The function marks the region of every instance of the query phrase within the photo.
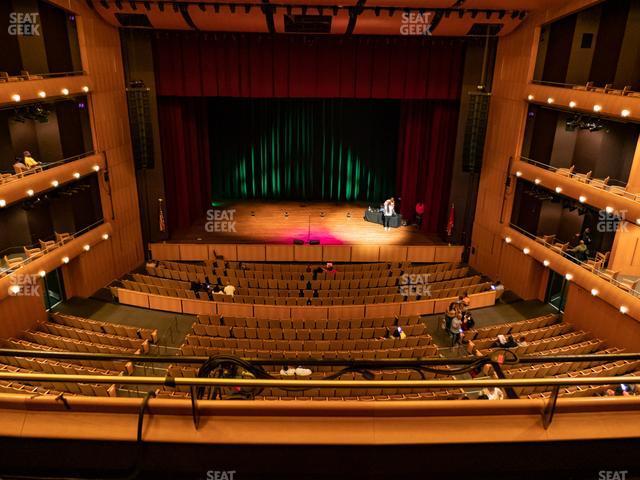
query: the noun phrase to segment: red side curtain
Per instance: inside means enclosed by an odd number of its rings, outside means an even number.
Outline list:
[[[369,98],[455,100],[459,95],[465,43],[459,39],[436,39],[425,37],[349,37],[329,36],[325,37],[271,36],[253,34],[158,32],[154,38],[154,49],[157,89],[158,96],[211,96],[266,98]]]
[[[397,160],[397,194],[401,199],[401,213],[409,222],[415,218],[415,207],[418,201],[422,201],[425,206],[421,230],[426,233],[437,233],[442,235],[446,227],[452,170],[455,148],[459,106],[458,102],[438,102],[413,101],[402,103]]]
[[[205,213],[211,199],[211,182],[207,103],[200,99],[186,98],[168,98],[158,97],[158,109],[164,172],[167,215],[171,229],[188,227]]]

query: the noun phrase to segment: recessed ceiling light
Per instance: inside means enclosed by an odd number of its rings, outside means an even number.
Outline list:
[[[18,94],[13,94],[11,97],[11,99],[15,102],[19,102],[21,100],[21,96]]]
[[[569,106],[571,108],[575,108],[577,104],[575,101],[570,101]]]
[[[569,273],[566,273],[565,278],[566,280],[571,281],[573,278],[573,274]]]
[[[587,199],[587,197],[583,195],[582,194],[579,198],[580,203],[585,203]]]
[[[69,94],[69,90],[66,88],[62,88],[61,91],[62,94],[65,95],[65,96]]]
[[[51,185],[55,188],[59,186],[59,182],[57,180],[53,180],[51,183]]]
[[[558,185],[555,189],[556,193],[560,193],[562,192],[562,188],[559,186]]]
[[[73,176],[75,179],[79,179],[81,175],[80,174],[79,172],[75,172],[73,175]]]
[[[550,96],[547,100],[548,105],[549,104],[553,104],[555,100],[551,97]]]
[[[534,181],[535,184],[538,185],[542,182],[541,181],[539,178],[536,178]]]
[[[527,98],[528,98],[529,101],[533,101],[534,100],[534,96],[530,94],[529,94]]]
[[[11,294],[15,295],[18,294],[20,292],[21,288],[19,285],[11,285],[9,288],[10,295]]]
[[[83,86],[82,89],[82,91],[86,93],[89,92],[89,87],[87,86]]]
[[[520,177],[522,176],[522,172],[521,171],[517,171],[516,173],[516,177]]]
[[[597,296],[599,293],[598,289],[594,288],[592,289],[591,290],[591,295],[593,296]]]
[[[100,170],[100,166],[98,165],[94,165],[93,168],[94,171],[97,172]]]
[[[29,197],[30,195],[30,197],[34,195],[34,190],[32,189],[28,189],[30,190],[26,190],[28,191],[26,192]]]
[[[39,275],[40,277],[44,277],[46,276],[46,272],[45,270],[41,270],[40,272],[39,270]]]
[[[631,113],[630,110],[626,109],[623,109],[621,113],[621,116],[627,118],[625,117],[629,117]]]
[[[523,248],[523,252],[526,256],[527,255],[530,253],[530,249],[528,247],[524,247],[526,248]]]
[[[600,112],[602,110],[602,106],[597,104],[595,106],[594,104],[593,110],[596,112]]]
[[[108,240],[109,238],[109,234],[106,233],[102,235],[102,239],[104,240]]]
[[[0,199],[0,208],[5,207],[6,205],[6,201],[4,199]]]
[[[547,267],[550,265],[550,261],[545,259],[543,262],[543,264],[546,268]]]
[[[506,238],[505,236],[505,241],[507,244],[511,243],[512,240],[511,237],[507,236]]]
[[[629,311],[628,307],[623,305],[620,308],[620,312],[623,314],[627,314]]]
[[[70,260],[68,256],[66,256],[62,258],[62,262],[66,264],[68,264]]]
[[[612,214],[614,212],[614,208],[610,206],[606,206],[605,210],[608,214]]]

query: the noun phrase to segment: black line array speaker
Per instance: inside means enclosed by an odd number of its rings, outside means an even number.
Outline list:
[[[149,89],[145,87],[143,83],[137,81],[131,83],[127,91],[127,96],[131,136],[134,159],[136,169],[150,169],[154,168],[154,152],[152,127],[150,105],[150,93]]]
[[[481,169],[485,142],[490,100],[490,94],[482,92],[470,92],[469,96],[468,111],[464,134],[462,166],[464,172],[468,172],[479,173]]]

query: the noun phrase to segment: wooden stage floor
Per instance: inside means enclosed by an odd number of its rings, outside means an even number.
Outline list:
[[[385,232],[382,225],[367,222],[363,218],[367,205],[363,203],[295,202],[262,202],[250,201],[221,203],[212,207],[209,217],[204,216],[189,228],[174,232],[169,239],[174,242],[205,243],[246,243],[291,244],[294,239],[304,240],[317,239],[324,245],[340,244],[409,245],[442,245],[447,244],[436,235],[421,234],[415,226],[398,227]]]

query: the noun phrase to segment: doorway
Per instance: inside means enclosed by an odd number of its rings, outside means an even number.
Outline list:
[[[59,268],[48,273],[44,278],[44,300],[46,309],[50,310],[65,300],[65,294],[62,273]]]
[[[566,303],[568,288],[568,282],[564,276],[552,271],[551,270],[549,278],[546,295],[546,302],[561,312],[563,312]]]

